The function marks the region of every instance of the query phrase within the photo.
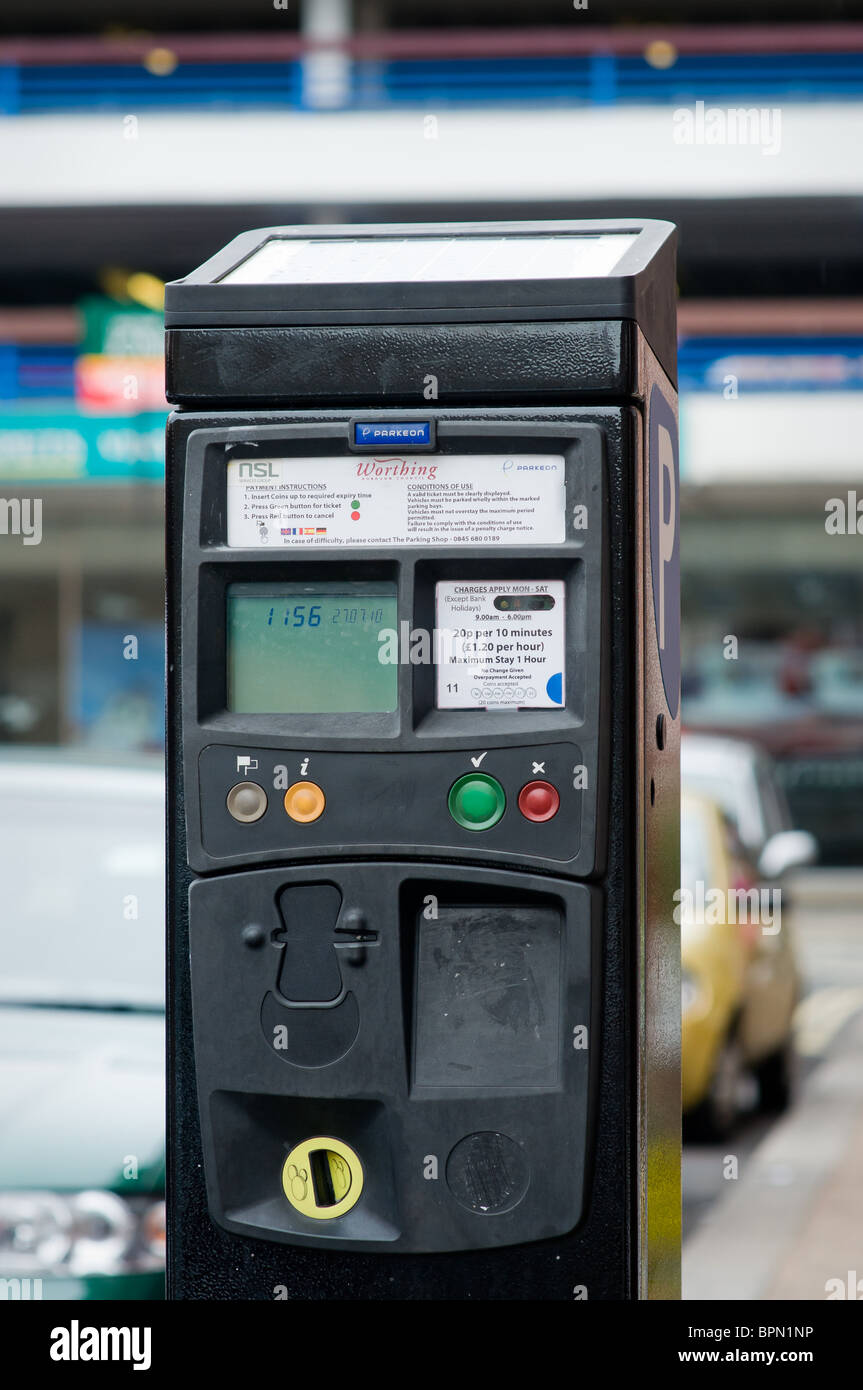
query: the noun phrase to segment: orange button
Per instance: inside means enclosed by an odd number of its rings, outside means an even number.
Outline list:
[[[285,811],[295,822],[306,823],[316,821],[324,811],[326,800],[324,793],[317,784],[306,781],[294,783],[286,792],[284,798]]]

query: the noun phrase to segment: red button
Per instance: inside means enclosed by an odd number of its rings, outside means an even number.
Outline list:
[[[557,789],[551,784],[545,781],[532,781],[522,788],[518,797],[518,808],[525,818],[533,822],[544,822],[553,818],[559,809],[560,799]]]

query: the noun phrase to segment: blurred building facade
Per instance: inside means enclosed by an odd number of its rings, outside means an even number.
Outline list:
[[[13,0],[0,33],[0,149],[6,174],[0,194],[0,487],[8,521],[0,542],[0,741],[77,742],[105,748],[158,746],[161,724],[162,525],[158,281],[185,273],[243,228],[287,222],[602,216],[666,216],[680,225],[682,490],[684,591],[684,718],[694,724],[749,733],[776,751],[797,817],[820,835],[828,862],[859,862],[863,829],[863,535],[856,531],[863,416],[863,167],[863,14],[845,4],[841,23],[799,4],[702,7],[630,5],[631,21],[609,26],[599,12],[551,5],[409,5],[312,0],[254,18],[232,5],[165,5],[152,34],[116,28],[116,6],[40,7],[40,31]],[[42,504],[40,544],[14,533],[15,502]],[[829,528],[838,500],[845,504],[845,529]]]

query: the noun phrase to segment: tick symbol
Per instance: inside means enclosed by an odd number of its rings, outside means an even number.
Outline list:
[[[545,762],[533,762],[532,767],[534,776],[545,772]]]
[[[470,760],[472,764],[475,768],[479,768],[482,762],[487,755],[487,751],[476,757],[472,756]]]

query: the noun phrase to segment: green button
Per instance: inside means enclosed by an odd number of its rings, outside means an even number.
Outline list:
[[[493,827],[502,817],[506,804],[506,797],[502,786],[495,778],[484,774],[469,774],[457,780],[449,791],[448,806],[453,819],[463,828],[474,831],[481,831]]]

